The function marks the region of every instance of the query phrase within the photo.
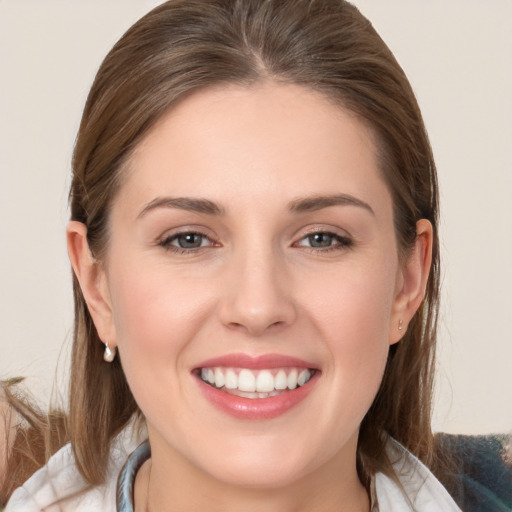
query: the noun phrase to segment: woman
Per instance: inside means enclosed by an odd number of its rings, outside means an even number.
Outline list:
[[[75,324],[69,422],[71,445],[63,448],[13,496],[6,510],[39,510],[53,506],[66,510],[115,510],[118,492],[118,510],[194,510],[207,507],[222,510],[428,510],[460,510],[430,470],[441,465],[434,457],[430,418],[439,278],[437,224],[438,210],[435,165],[419,110],[404,73],[367,20],[351,5],[342,1],[174,0],[155,9],[132,27],[106,57],[89,94],[74,152],[68,248],[75,275]],[[150,442],[128,456],[147,434]]]

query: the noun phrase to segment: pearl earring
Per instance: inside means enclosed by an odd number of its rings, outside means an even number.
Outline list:
[[[104,361],[110,363],[115,359],[117,349],[114,347],[111,349],[109,346],[108,342],[105,342],[105,349],[103,357]]]
[[[403,321],[401,318],[399,321],[398,329],[401,330],[403,329]]]

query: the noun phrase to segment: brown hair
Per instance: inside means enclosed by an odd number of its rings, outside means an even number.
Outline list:
[[[434,226],[433,263],[425,298],[401,342],[391,347],[382,385],[361,426],[358,451],[359,472],[363,480],[376,471],[392,472],[383,448],[390,434],[426,463],[433,464],[433,439],[430,426],[439,284],[439,266],[437,233],[438,197],[435,166],[424,124],[410,84],[395,58],[368,21],[354,6],[342,0],[171,0],[153,10],[131,27],[106,57],[97,74],[86,103],[73,157],[73,178],[70,196],[72,218],[85,224],[92,253],[101,260],[108,245],[109,211],[123,181],[123,172],[134,149],[159,118],[177,101],[197,90],[224,83],[235,83],[248,86],[261,79],[300,85],[319,92],[366,121],[376,134],[381,169],[392,195],[397,242],[403,257],[416,238],[416,220],[426,218]],[[103,348],[76,279],[74,283],[75,325],[70,397],[70,435],[79,470],[92,485],[104,479],[110,439],[123,428],[138,409],[126,382],[119,357],[110,366],[102,361]]]
[[[0,381],[0,430],[4,434],[0,439],[0,511],[5,505],[12,492],[47,461],[50,456],[69,440],[66,415],[61,410],[53,409],[47,413],[43,413],[26,390],[20,390],[18,386],[23,379],[18,377],[4,381]]]

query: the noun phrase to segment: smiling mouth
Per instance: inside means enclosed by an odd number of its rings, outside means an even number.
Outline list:
[[[304,386],[312,377],[315,373],[315,369],[290,367],[254,370],[245,368],[205,367],[197,370],[197,376],[205,383],[219,390],[235,396],[253,399],[259,399],[278,396]]]

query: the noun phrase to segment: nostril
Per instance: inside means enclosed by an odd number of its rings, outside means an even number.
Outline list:
[[[283,293],[283,289],[278,286],[274,279],[271,284],[262,276],[257,283],[253,274],[249,279],[250,283],[239,277],[239,282],[237,286],[226,286],[226,292],[223,296],[219,305],[219,313],[221,322],[232,330],[242,330],[256,336],[268,331],[268,330],[277,331],[293,323],[296,317],[295,307],[287,293]]]
[[[258,321],[254,320],[243,322],[245,323],[237,322],[230,322],[227,326],[231,329],[237,331],[241,331],[249,333],[251,335],[256,336],[260,335],[264,333],[272,332],[276,332],[284,328],[286,328],[287,322],[282,320],[265,322],[267,321]]]

